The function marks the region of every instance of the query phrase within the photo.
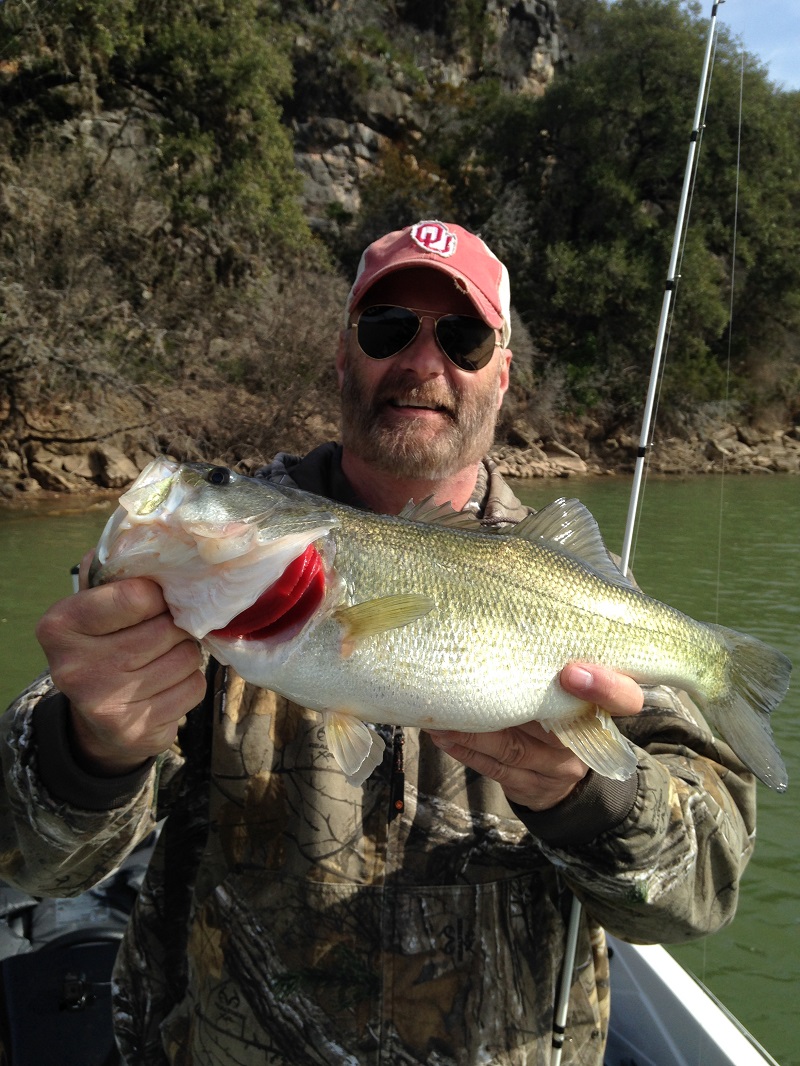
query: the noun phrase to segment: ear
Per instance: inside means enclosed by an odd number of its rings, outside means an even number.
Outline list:
[[[510,376],[510,366],[512,358],[512,353],[510,349],[502,349],[500,357],[501,359],[501,365],[498,380],[498,410],[502,405],[504,398],[509,386]]]

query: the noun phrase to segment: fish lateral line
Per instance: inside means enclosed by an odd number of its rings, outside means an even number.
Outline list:
[[[278,579],[263,592],[255,602],[230,621],[225,627],[212,631],[209,635],[215,638],[230,640],[240,639],[258,641],[271,639],[306,622],[318,609],[324,597],[326,588],[326,577],[322,558],[313,543],[289,564]]]

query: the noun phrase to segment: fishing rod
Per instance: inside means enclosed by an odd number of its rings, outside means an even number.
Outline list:
[[[712,8],[679,205],[644,409],[624,535],[620,566],[623,573],[627,573],[640,501],[642,484],[648,452],[665,345],[678,279],[678,265],[686,230],[689,199],[697,162],[697,151],[703,128],[703,121],[713,65],[712,60],[717,31],[717,11],[723,0],[715,0]],[[582,906],[577,896],[573,895],[566,937],[564,962],[554,1014],[551,1066],[560,1066],[566,1034],[566,1023],[576,956]]]
[[[686,229],[688,202],[695,169],[698,144],[702,134],[705,109],[712,68],[712,57],[716,33],[717,11],[723,0],[718,0],[713,5],[689,146],[671,253],[648,386],[621,556],[621,570],[627,573],[640,498],[642,481],[650,440],[656,396],[659,382],[665,341],[679,276],[677,270]]]

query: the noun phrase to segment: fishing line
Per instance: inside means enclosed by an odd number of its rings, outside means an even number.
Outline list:
[[[743,100],[745,55],[742,51],[740,58],[739,101],[737,139],[736,177],[735,182],[731,256],[728,335],[723,410],[727,416],[730,411],[730,391],[732,352],[732,341],[734,325],[734,308],[739,207],[741,157],[743,122]],[[720,481],[720,499],[718,517],[714,622],[719,622],[720,609],[721,570],[725,492],[725,481],[727,472],[726,451],[722,448],[722,467]]]

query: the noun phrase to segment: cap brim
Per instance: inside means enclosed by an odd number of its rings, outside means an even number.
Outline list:
[[[504,319],[487,297],[458,270],[450,266],[444,261],[432,261],[429,256],[410,256],[403,259],[399,259],[371,273],[368,278],[359,277],[353,287],[347,305],[348,311],[361,302],[366,293],[381,279],[400,270],[418,267],[436,270],[449,276],[459,283],[459,289],[473,304],[481,317],[487,324],[497,329],[502,329]]]

